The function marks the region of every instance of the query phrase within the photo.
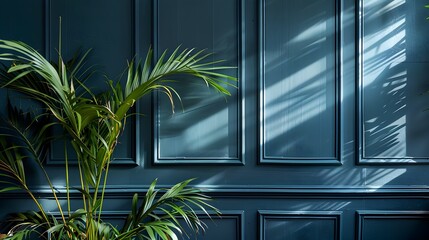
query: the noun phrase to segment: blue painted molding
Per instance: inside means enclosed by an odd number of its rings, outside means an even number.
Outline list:
[[[335,225],[333,231],[334,240],[339,240],[341,235],[341,219],[342,211],[289,211],[267,210],[258,210],[259,230],[259,240],[270,240],[265,237],[266,235],[266,228],[265,223],[267,219],[286,220],[292,221],[298,219],[302,220],[303,219],[308,219],[309,221],[314,220],[333,220]]]
[[[221,214],[217,217],[215,212],[209,211],[209,212],[212,216],[210,217],[200,211],[197,211],[197,215],[202,219],[205,219],[211,221],[221,220],[228,219],[232,219],[236,221],[236,223],[235,228],[237,232],[235,238],[235,239],[240,240],[244,240],[245,232],[245,224],[244,226],[245,218],[245,214],[244,210],[220,210]]]
[[[133,114],[132,119],[133,126],[127,125],[132,128],[130,137],[134,143],[132,147],[132,158],[123,157],[119,157],[113,158],[112,165],[129,166],[136,166],[143,162],[142,160],[138,159],[140,155],[140,127],[139,114]],[[132,41],[131,43],[132,47],[132,57],[138,58],[140,55],[140,10],[139,12],[140,0],[128,0],[132,2],[130,11],[130,15],[132,18],[132,27],[131,27],[133,36],[131,37]],[[45,8],[45,55],[48,60],[51,59],[50,53],[53,48],[52,43],[52,17],[51,0],[44,0]],[[63,165],[65,160],[64,158],[54,158],[53,153],[54,149],[51,144],[49,151],[48,157],[46,163],[48,165]],[[69,164],[77,164],[77,159],[69,159]],[[135,109],[139,109],[139,104],[138,101],[132,111],[136,113]]]
[[[341,21],[342,21],[340,0],[335,0],[335,27],[334,31],[335,49],[334,57],[335,67],[334,73],[335,77],[335,151],[335,157],[293,157],[267,156],[265,153],[265,138],[264,103],[265,97],[264,93],[265,85],[265,40],[266,34],[265,29],[266,21],[265,17],[266,13],[265,0],[259,0],[259,24],[258,28],[259,40],[258,52],[259,66],[259,102],[259,114],[258,125],[259,155],[258,164],[295,165],[342,165],[342,148],[343,148],[341,119],[343,119],[341,110],[342,106],[341,102],[342,98],[341,91],[342,86],[341,71],[342,66],[341,57]]]
[[[51,0],[45,0],[44,2],[45,6],[44,11],[44,25],[45,23],[44,29],[45,33],[44,34],[44,54],[45,58],[49,60],[51,59],[50,52],[51,43],[50,26],[50,21],[51,15],[50,17],[51,11]]]
[[[392,219],[399,220],[397,219],[409,220],[413,219],[417,220],[424,219],[429,219],[429,211],[408,211],[376,210],[357,210],[356,213],[356,240],[363,240],[364,226],[363,226],[366,220],[371,219],[381,220]]]
[[[103,215],[103,219],[125,219],[128,215],[131,212],[129,211],[117,211],[107,210],[103,210],[102,217]],[[59,212],[53,212],[49,213],[56,217],[61,217],[61,213]]]
[[[364,6],[364,0],[356,1],[355,11],[356,31],[356,49],[355,53],[356,59],[356,77],[357,81],[356,88],[356,139],[356,164],[361,165],[406,165],[429,164],[429,158],[425,157],[369,157],[365,156],[365,146],[363,133],[365,132],[364,125],[363,107],[364,99],[363,95],[364,77],[363,71],[364,66],[363,55],[365,48],[363,39],[364,37],[364,21],[365,17]]]
[[[235,238],[235,239],[240,240],[244,240],[244,211],[242,210],[220,210],[221,214],[219,216],[217,213],[212,211],[207,211],[210,215],[210,217],[205,213],[201,211],[195,211],[198,217],[204,221],[207,222],[214,222],[218,220],[219,221],[231,219],[236,221],[235,228],[237,232]],[[202,235],[201,233],[197,236],[201,236],[204,240],[204,232]],[[210,231],[210,227],[205,230]],[[176,219],[182,219],[184,218],[179,217]],[[195,239],[190,237],[192,237],[193,236],[189,236],[190,238],[188,239]]]
[[[140,59],[140,54],[141,48],[140,50],[141,41],[140,37],[141,31],[140,33],[141,28],[141,24],[140,24],[142,20],[140,14],[140,1],[138,0],[133,0],[133,4],[132,7],[134,11],[133,12],[133,23],[132,21],[133,27],[133,51],[135,55],[133,56],[137,59]]]
[[[153,165],[245,165],[245,108],[244,110],[245,100],[243,96],[243,92],[245,87],[245,81],[244,79],[245,73],[245,6],[244,0],[236,0],[238,12],[236,13],[238,25],[236,26],[238,35],[237,43],[238,49],[237,55],[238,81],[237,99],[238,97],[237,130],[241,133],[237,134],[238,139],[237,140],[238,146],[237,146],[239,157],[195,157],[161,157],[161,152],[159,136],[159,129],[160,131],[159,122],[160,117],[159,112],[158,95],[156,92],[153,96],[153,104],[152,113],[154,125],[155,127],[153,131],[154,138],[153,149]],[[155,60],[159,56],[158,41],[158,36],[159,0],[153,0],[153,40],[154,56]]]
[[[429,187],[413,188],[409,187],[399,188],[386,188],[374,189],[362,188],[308,187],[306,188],[281,186],[275,187],[262,186],[258,187],[254,186],[220,186],[196,185],[192,187],[198,187],[206,194],[213,197],[218,198],[263,199],[279,198],[310,199],[403,199],[429,199]],[[105,199],[115,199],[130,198],[136,193],[141,196],[146,193],[150,185],[121,185],[117,186],[107,186]],[[32,192],[42,198],[51,198],[52,194],[48,186],[32,187]],[[28,198],[28,193],[21,191],[9,192],[0,194],[0,199]],[[55,186],[58,195],[61,199],[66,197],[66,189],[63,187]],[[72,198],[81,198],[81,193],[76,190],[70,190]],[[171,187],[167,185],[159,185],[157,189],[165,189]]]

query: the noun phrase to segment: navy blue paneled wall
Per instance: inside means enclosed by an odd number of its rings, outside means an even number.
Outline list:
[[[261,103],[260,107],[261,121],[260,130],[261,162],[290,163],[298,160],[303,163],[326,162],[334,163],[340,161],[339,145],[339,127],[337,116],[340,105],[338,94],[340,84],[338,60],[340,56],[339,45],[339,14],[338,1],[316,1],[309,3],[302,1],[266,1],[261,3],[259,35],[260,39],[260,77]]]
[[[429,66],[429,48],[426,40],[429,36],[429,13],[423,0],[322,0],[318,1],[282,0],[103,0],[82,1],[48,0],[2,1],[0,20],[0,38],[22,40],[32,45],[47,57],[55,59],[59,31],[59,15],[62,19],[63,54],[69,56],[79,49],[93,48],[88,64],[95,64],[102,74],[89,83],[90,88],[103,88],[106,75],[113,79],[119,78],[130,59],[143,57],[151,46],[158,57],[165,50],[173,51],[176,47],[204,49],[214,53],[212,59],[224,59],[226,64],[238,67],[226,73],[239,77],[238,88],[231,88],[232,97],[225,98],[198,84],[176,85],[183,99],[183,108],[172,112],[167,99],[161,94],[144,99],[134,111],[144,114],[132,119],[121,140],[110,175],[106,213],[115,223],[128,212],[133,192],[143,193],[153,179],[158,178],[161,185],[169,186],[181,180],[196,177],[196,185],[202,187],[215,198],[213,202],[225,215],[208,222],[209,230],[197,239],[266,240],[309,240],[428,239],[429,179],[426,174],[429,169],[429,111],[429,96],[425,93],[429,88],[426,71]],[[60,191],[64,185],[62,177],[63,142],[53,142],[47,167]],[[25,194],[0,194],[0,218],[10,212],[32,208]],[[39,191],[47,207],[55,208],[45,191],[46,183],[34,172],[33,188]],[[6,92],[1,91],[0,105],[5,105]]]
[[[231,88],[232,96],[225,100],[223,96],[211,94],[209,89],[204,89],[203,85],[192,84],[184,86],[175,85],[180,92],[184,92],[183,97],[183,110],[173,114],[169,102],[159,96],[157,100],[156,116],[155,153],[156,164],[171,163],[192,163],[199,162],[206,163],[233,162],[240,163],[242,159],[241,119],[243,119],[241,112],[242,107],[239,90]],[[210,60],[225,59],[225,64],[233,66],[238,68],[225,72],[233,76],[240,77],[241,63],[243,55],[241,30],[242,26],[242,8],[245,4],[238,0],[225,0],[209,1],[191,0],[187,1],[176,0],[172,1],[154,1],[153,34],[153,44],[158,55],[168,49],[172,50],[180,45],[184,48],[192,48],[205,49],[215,53]]]

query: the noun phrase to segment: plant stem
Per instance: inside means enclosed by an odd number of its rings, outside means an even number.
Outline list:
[[[42,205],[40,204],[31,191],[25,183],[21,182],[21,183],[24,188],[24,189],[29,195],[37,206],[40,211],[42,215],[49,227],[51,227],[50,221],[49,220]]]
[[[79,156],[78,158],[78,163],[79,175],[81,187],[82,191],[86,190],[85,189],[85,184],[82,170],[81,161],[82,161],[80,157]],[[88,212],[86,200],[86,197],[84,193],[82,192],[82,197],[84,209],[87,213]],[[77,150],[75,146],[72,146],[75,148],[75,152],[79,155],[78,148]]]
[[[70,218],[71,214],[71,206],[70,195],[69,186],[70,188],[69,181],[69,167],[68,160],[67,147],[66,142],[64,142],[65,156],[65,171],[66,177],[65,175],[66,181],[66,187],[67,201],[67,205],[68,215]]]
[[[104,181],[101,194],[101,202],[100,206],[98,219],[100,220],[101,218],[101,214],[103,206],[105,190],[107,183],[108,171],[109,173],[110,160],[109,160],[106,166],[105,174],[104,179]]]

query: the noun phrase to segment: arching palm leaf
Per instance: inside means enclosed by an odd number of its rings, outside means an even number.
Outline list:
[[[187,187],[191,180],[185,181],[165,190],[155,190],[156,181],[151,185],[139,208],[137,195],[133,198],[132,211],[121,231],[101,221],[101,215],[107,178],[112,155],[115,149],[119,137],[124,128],[130,110],[138,100],[154,91],[159,91],[167,95],[174,110],[175,95],[180,102],[179,93],[169,84],[174,81],[186,81],[190,79],[198,79],[221,94],[230,95],[228,87],[234,86],[236,78],[220,73],[229,67],[220,66],[221,61],[205,62],[209,55],[202,51],[196,52],[192,49],[179,51],[178,47],[169,57],[165,51],[156,62],[152,64],[153,52],[150,50],[144,62],[129,62],[125,87],[118,82],[107,81],[108,91],[97,95],[83,84],[88,76],[92,75],[93,71],[83,69],[86,52],[81,59],[76,58],[65,64],[60,53],[58,65],[52,64],[34,49],[24,43],[16,41],[0,40],[0,60],[12,62],[10,67],[3,66],[0,71],[0,87],[11,89],[26,95],[42,104],[44,108],[66,132],[77,157],[78,163],[80,186],[79,190],[82,194],[83,208],[74,214],[65,215],[55,194],[55,189],[51,185],[62,220],[58,222],[45,214],[43,208],[39,206],[49,232],[54,239],[131,239],[135,237],[146,239],[177,239],[176,232],[182,231],[178,218],[182,218],[192,230],[197,232],[205,228],[194,209],[199,209],[208,214],[206,209],[217,210],[205,202],[210,199],[197,189]],[[7,145],[5,139],[0,138],[0,158],[0,162],[8,162],[3,170],[0,164],[0,170],[9,171],[12,176],[9,181],[13,188],[3,190],[10,190],[17,186],[25,186],[25,169],[21,167],[24,156],[19,155],[21,147]],[[36,144],[29,149],[38,159],[43,156],[35,153],[42,147]],[[66,154],[66,186],[69,193],[68,158]],[[70,208],[70,199],[67,194],[68,208]],[[30,143],[30,139],[25,139],[23,143]],[[18,135],[25,136],[24,132],[19,132]],[[51,127],[51,123],[44,128]],[[43,140],[35,139],[39,143]],[[82,89],[78,94],[77,89]],[[37,204],[37,199],[33,198]]]

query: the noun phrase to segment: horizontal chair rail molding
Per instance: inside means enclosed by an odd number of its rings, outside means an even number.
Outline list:
[[[196,186],[206,194],[213,197],[242,198],[244,197],[255,198],[288,197],[301,198],[429,198],[429,187],[423,187],[419,188],[415,187],[389,188],[361,188],[357,187],[353,188],[327,188],[319,187],[315,188],[281,187],[270,187],[248,188],[244,186],[240,187],[226,187],[222,188],[206,186]],[[132,186],[107,186],[105,192],[107,198],[126,198],[130,197],[135,193],[144,194],[148,189],[144,186],[140,187]],[[25,192],[14,192],[0,195],[0,199],[15,198],[28,198]],[[49,194],[50,190],[46,187],[31,189],[42,198],[50,198]],[[66,188],[56,188],[59,197],[65,197]],[[70,190],[71,197],[79,197],[80,192],[76,190]],[[163,185],[159,185],[158,188],[167,188],[172,186]]]

